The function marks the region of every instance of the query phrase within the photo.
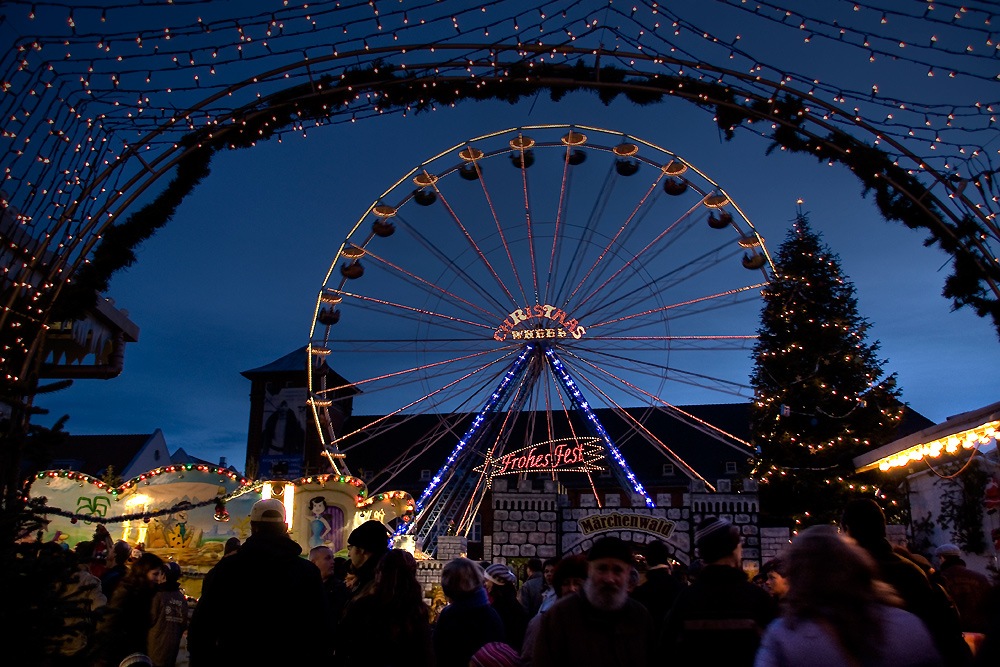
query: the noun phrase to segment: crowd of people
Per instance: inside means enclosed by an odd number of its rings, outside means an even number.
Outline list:
[[[389,531],[378,521],[364,522],[349,535],[347,559],[338,559],[327,546],[314,547],[307,555],[287,534],[283,504],[275,499],[256,502],[250,516],[251,534],[243,544],[227,544],[226,554],[205,578],[202,594],[189,619],[186,598],[178,588],[179,567],[152,554],[136,554],[124,543],[101,539],[77,545],[76,591],[99,620],[93,628],[67,618],[70,631],[59,651],[66,664],[174,666],[183,632],[187,632],[190,666],[286,663],[296,657],[337,667],[363,662],[371,667],[532,667],[716,665],[756,667],[959,667],[1000,664],[1000,594],[986,577],[967,568],[957,547],[947,543],[936,550],[937,568],[926,558],[889,545],[882,510],[871,500],[852,501],[845,509],[839,526],[814,526],[799,533],[781,558],[766,563],[752,581],[742,566],[742,532],[726,518],[705,517],[693,535],[699,559],[685,568],[662,541],[650,542],[637,560],[630,545],[611,535],[595,540],[587,552],[556,560],[530,559],[523,584],[507,565],[458,558],[445,563],[439,578],[447,604],[438,611],[426,602],[412,554],[389,547]],[[108,552],[102,563],[95,551]]]

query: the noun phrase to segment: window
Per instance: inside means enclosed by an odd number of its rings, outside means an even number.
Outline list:
[[[362,478],[365,483],[370,482],[373,478],[374,475],[372,471],[368,470],[362,470]]]
[[[154,460],[159,461],[161,457],[161,454],[159,450],[154,450]]]
[[[603,469],[602,469],[599,476],[602,477],[610,477],[611,475],[610,468],[605,468]]]
[[[731,483],[729,479],[719,479],[717,481],[716,488],[717,492],[723,493],[727,493],[731,492]]]
[[[725,474],[737,474],[737,466],[735,461],[725,461]]]
[[[420,481],[431,481],[431,470],[427,469],[422,469],[420,472]]]
[[[663,463],[662,466],[662,476],[666,477],[670,477],[675,475],[675,469],[674,464],[670,463]]]

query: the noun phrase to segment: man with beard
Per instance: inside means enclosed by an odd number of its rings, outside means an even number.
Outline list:
[[[596,541],[588,553],[588,575],[581,589],[558,600],[542,617],[534,647],[533,660],[534,667],[614,667],[648,667],[651,663],[656,633],[647,609],[628,597],[628,580],[634,564],[631,548],[617,537],[605,537]]]

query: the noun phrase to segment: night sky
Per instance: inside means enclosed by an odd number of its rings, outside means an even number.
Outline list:
[[[622,131],[651,141],[684,157],[722,185],[747,215],[774,254],[800,206],[856,286],[860,313],[871,321],[869,339],[879,339],[887,373],[897,372],[904,402],[935,422],[999,400],[994,370],[1000,366],[1000,349],[993,326],[967,309],[955,312],[941,293],[950,258],[938,249],[923,247],[924,233],[885,222],[848,169],[777,151],[766,157],[767,141],[746,131],[725,142],[708,113],[677,99],[642,108],[622,98],[605,107],[593,93],[576,92],[554,104],[545,94],[514,105],[498,102],[470,102],[424,114],[378,118],[323,128],[215,157],[211,174],[180,207],[173,221],[139,249],[137,264],[114,278],[109,295],[141,328],[140,341],[127,347],[124,374],[110,381],[77,381],[71,389],[37,400],[54,417],[69,413],[68,432],[76,434],[148,433],[162,428],[169,448],[243,467],[249,411],[249,383],[239,372],[263,365],[307,344],[317,292],[344,236],[375,199],[416,164],[467,138],[524,124],[575,123]],[[832,61],[827,50],[774,39],[765,28],[745,33],[743,46],[773,57],[798,58],[799,71],[816,71],[818,77],[833,73],[862,90],[873,85],[942,100],[958,91],[971,95],[973,83],[961,88],[924,89],[923,71],[907,78],[858,58]],[[735,401],[734,397],[694,391],[671,398],[675,404]],[[752,364],[749,356],[727,370],[727,378],[745,384]],[[721,33],[736,31],[742,16],[722,14],[713,26]],[[357,400],[354,412],[375,415],[396,407]],[[757,322],[743,323],[734,328],[755,330]]]

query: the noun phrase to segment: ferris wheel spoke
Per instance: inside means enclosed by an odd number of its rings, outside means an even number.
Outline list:
[[[616,279],[627,269],[635,263],[639,262],[647,252],[668,235],[679,225],[690,217],[701,206],[701,202],[698,202],[677,219],[677,220],[666,228],[638,252],[632,256],[617,270],[600,285],[575,306],[575,310],[580,311],[585,303],[605,288],[611,281]]]
[[[521,151],[520,169],[522,178],[522,184],[524,199],[524,208],[527,230],[531,272],[535,300],[537,301],[539,295],[538,280],[538,275],[536,265],[534,236],[532,226],[532,216],[527,175],[527,166],[525,162],[525,154],[523,148]]]
[[[397,214],[396,218],[407,232],[412,236],[432,255],[477,293],[487,301],[492,302],[497,308],[497,312],[505,312],[505,306],[498,300],[476,280],[470,276],[439,249],[439,244],[432,243],[412,225],[407,222]]]
[[[717,299],[753,289],[759,289],[767,285],[767,283],[760,283],[743,287],[672,304],[610,320],[590,325],[591,329],[601,326],[605,326],[639,317],[648,316],[657,313],[713,299]]]
[[[388,477],[379,482],[375,492],[379,491],[387,486],[396,476],[402,472],[434,446],[446,438],[460,439],[462,433],[461,422],[469,416],[463,411],[468,408],[474,394],[470,394],[466,400],[455,412],[441,415],[432,430],[420,436],[408,447],[402,452],[374,478],[378,479],[383,473]],[[367,443],[358,443],[352,447],[362,445]]]
[[[667,367],[657,363],[634,358],[634,356],[626,356],[613,354],[591,349],[587,352],[594,356],[598,356],[605,360],[601,367],[608,368],[617,368],[621,371],[644,375],[652,379],[690,385],[744,398],[746,392],[752,389],[749,385],[704,374],[681,369],[674,365]]]
[[[453,437],[457,440],[461,435],[458,426],[461,415],[447,415],[452,418],[450,424],[447,419],[442,419],[437,426],[435,431],[426,434],[407,448],[380,472],[373,480],[378,480],[383,473],[387,476],[379,481],[373,492],[377,493],[387,488],[388,484],[434,446],[446,438]]]
[[[584,374],[579,377],[611,405],[616,414],[627,423],[631,423],[634,428],[633,432],[639,434],[650,444],[659,449],[682,468],[687,476],[693,479],[698,479],[714,490],[713,486],[681,457],[655,435],[645,426],[591,381],[589,377]]]
[[[759,336],[753,335],[691,335],[687,336],[588,336],[591,343],[602,341],[612,343],[607,349],[620,350],[624,349],[647,350],[661,350],[665,349],[695,351],[743,350],[750,349]],[[601,350],[602,348],[592,344],[588,349],[593,350]],[[632,348],[628,348],[623,343],[636,345]],[[706,347],[706,343],[713,346]]]
[[[446,209],[466,240],[474,251],[479,259],[488,270],[494,280],[507,296],[511,303],[516,303],[516,299],[511,293],[497,272],[478,245],[456,212],[449,204],[435,181],[433,187],[439,198],[442,204]]]
[[[480,366],[476,369],[449,383],[442,387],[414,400],[400,408],[386,415],[380,417],[366,425],[349,433],[335,439],[329,444],[336,444],[353,435],[355,435],[374,425],[382,422],[397,414],[403,413],[406,410],[458,384],[493,365],[498,363],[511,356],[512,352],[498,359],[493,360],[486,364]]]
[[[422,372],[436,367],[453,364],[457,362],[462,361],[489,354],[489,355],[496,354],[496,350],[493,349],[422,365],[357,381],[353,381],[346,384],[317,391],[317,394],[340,391],[353,387],[404,375]]]
[[[568,305],[571,300],[590,277],[593,272],[600,266],[606,256],[615,245],[650,197],[656,190],[658,185],[662,179],[664,172],[660,171],[657,178],[642,197],[628,217],[609,242],[606,247],[602,250],[593,264],[584,276],[568,296],[566,297],[564,305]]]
[[[649,283],[656,285],[659,292],[669,292],[701,276],[721,263],[736,257],[742,251],[731,247],[732,243],[726,242],[701,254],[661,275],[651,278]],[[616,287],[606,292],[584,316],[593,317],[599,312],[610,307],[618,307],[620,312],[625,304],[629,306],[647,300],[648,284],[631,288],[626,294],[618,295],[622,287]],[[668,244],[664,248],[645,260],[652,263],[657,260],[660,253],[667,248]]]
[[[560,186],[560,192],[557,207],[549,265],[545,283],[545,293],[544,298],[545,304],[549,302],[551,284],[556,264],[560,227],[568,195],[570,183],[570,158],[573,148],[567,144],[563,162],[563,168]]]
[[[342,296],[360,300],[366,302],[407,312],[428,316],[487,330],[493,330],[492,326],[447,315],[420,308],[392,302],[377,298],[340,290]]]
[[[510,247],[492,200],[487,184],[486,177],[478,164],[478,160],[474,160],[473,163],[477,172],[482,190],[492,217],[495,224],[516,282],[524,303],[527,303],[527,297],[518,271],[517,270]],[[468,147],[471,152],[471,146]]]
[[[366,251],[366,255],[397,272],[401,276],[410,283],[429,290],[434,293],[446,296],[490,318],[496,318],[498,313],[489,311],[409,271],[375,254],[370,251]]]
[[[580,269],[579,259],[586,249],[592,242],[598,226],[610,201],[617,177],[617,172],[612,164],[608,170],[601,187],[596,196],[595,203],[591,208],[584,227],[584,233],[577,238],[572,254],[568,263],[569,268],[565,273],[559,287],[553,295],[557,297],[566,291],[568,285],[575,281]]]
[[[623,385],[627,386],[666,408],[673,414],[681,415],[699,425],[697,428],[735,449],[749,453],[753,447],[747,442],[677,407],[617,376],[588,361],[570,353],[574,357],[595,370],[616,380]],[[741,449],[728,440],[737,442],[744,445],[746,449]]]

